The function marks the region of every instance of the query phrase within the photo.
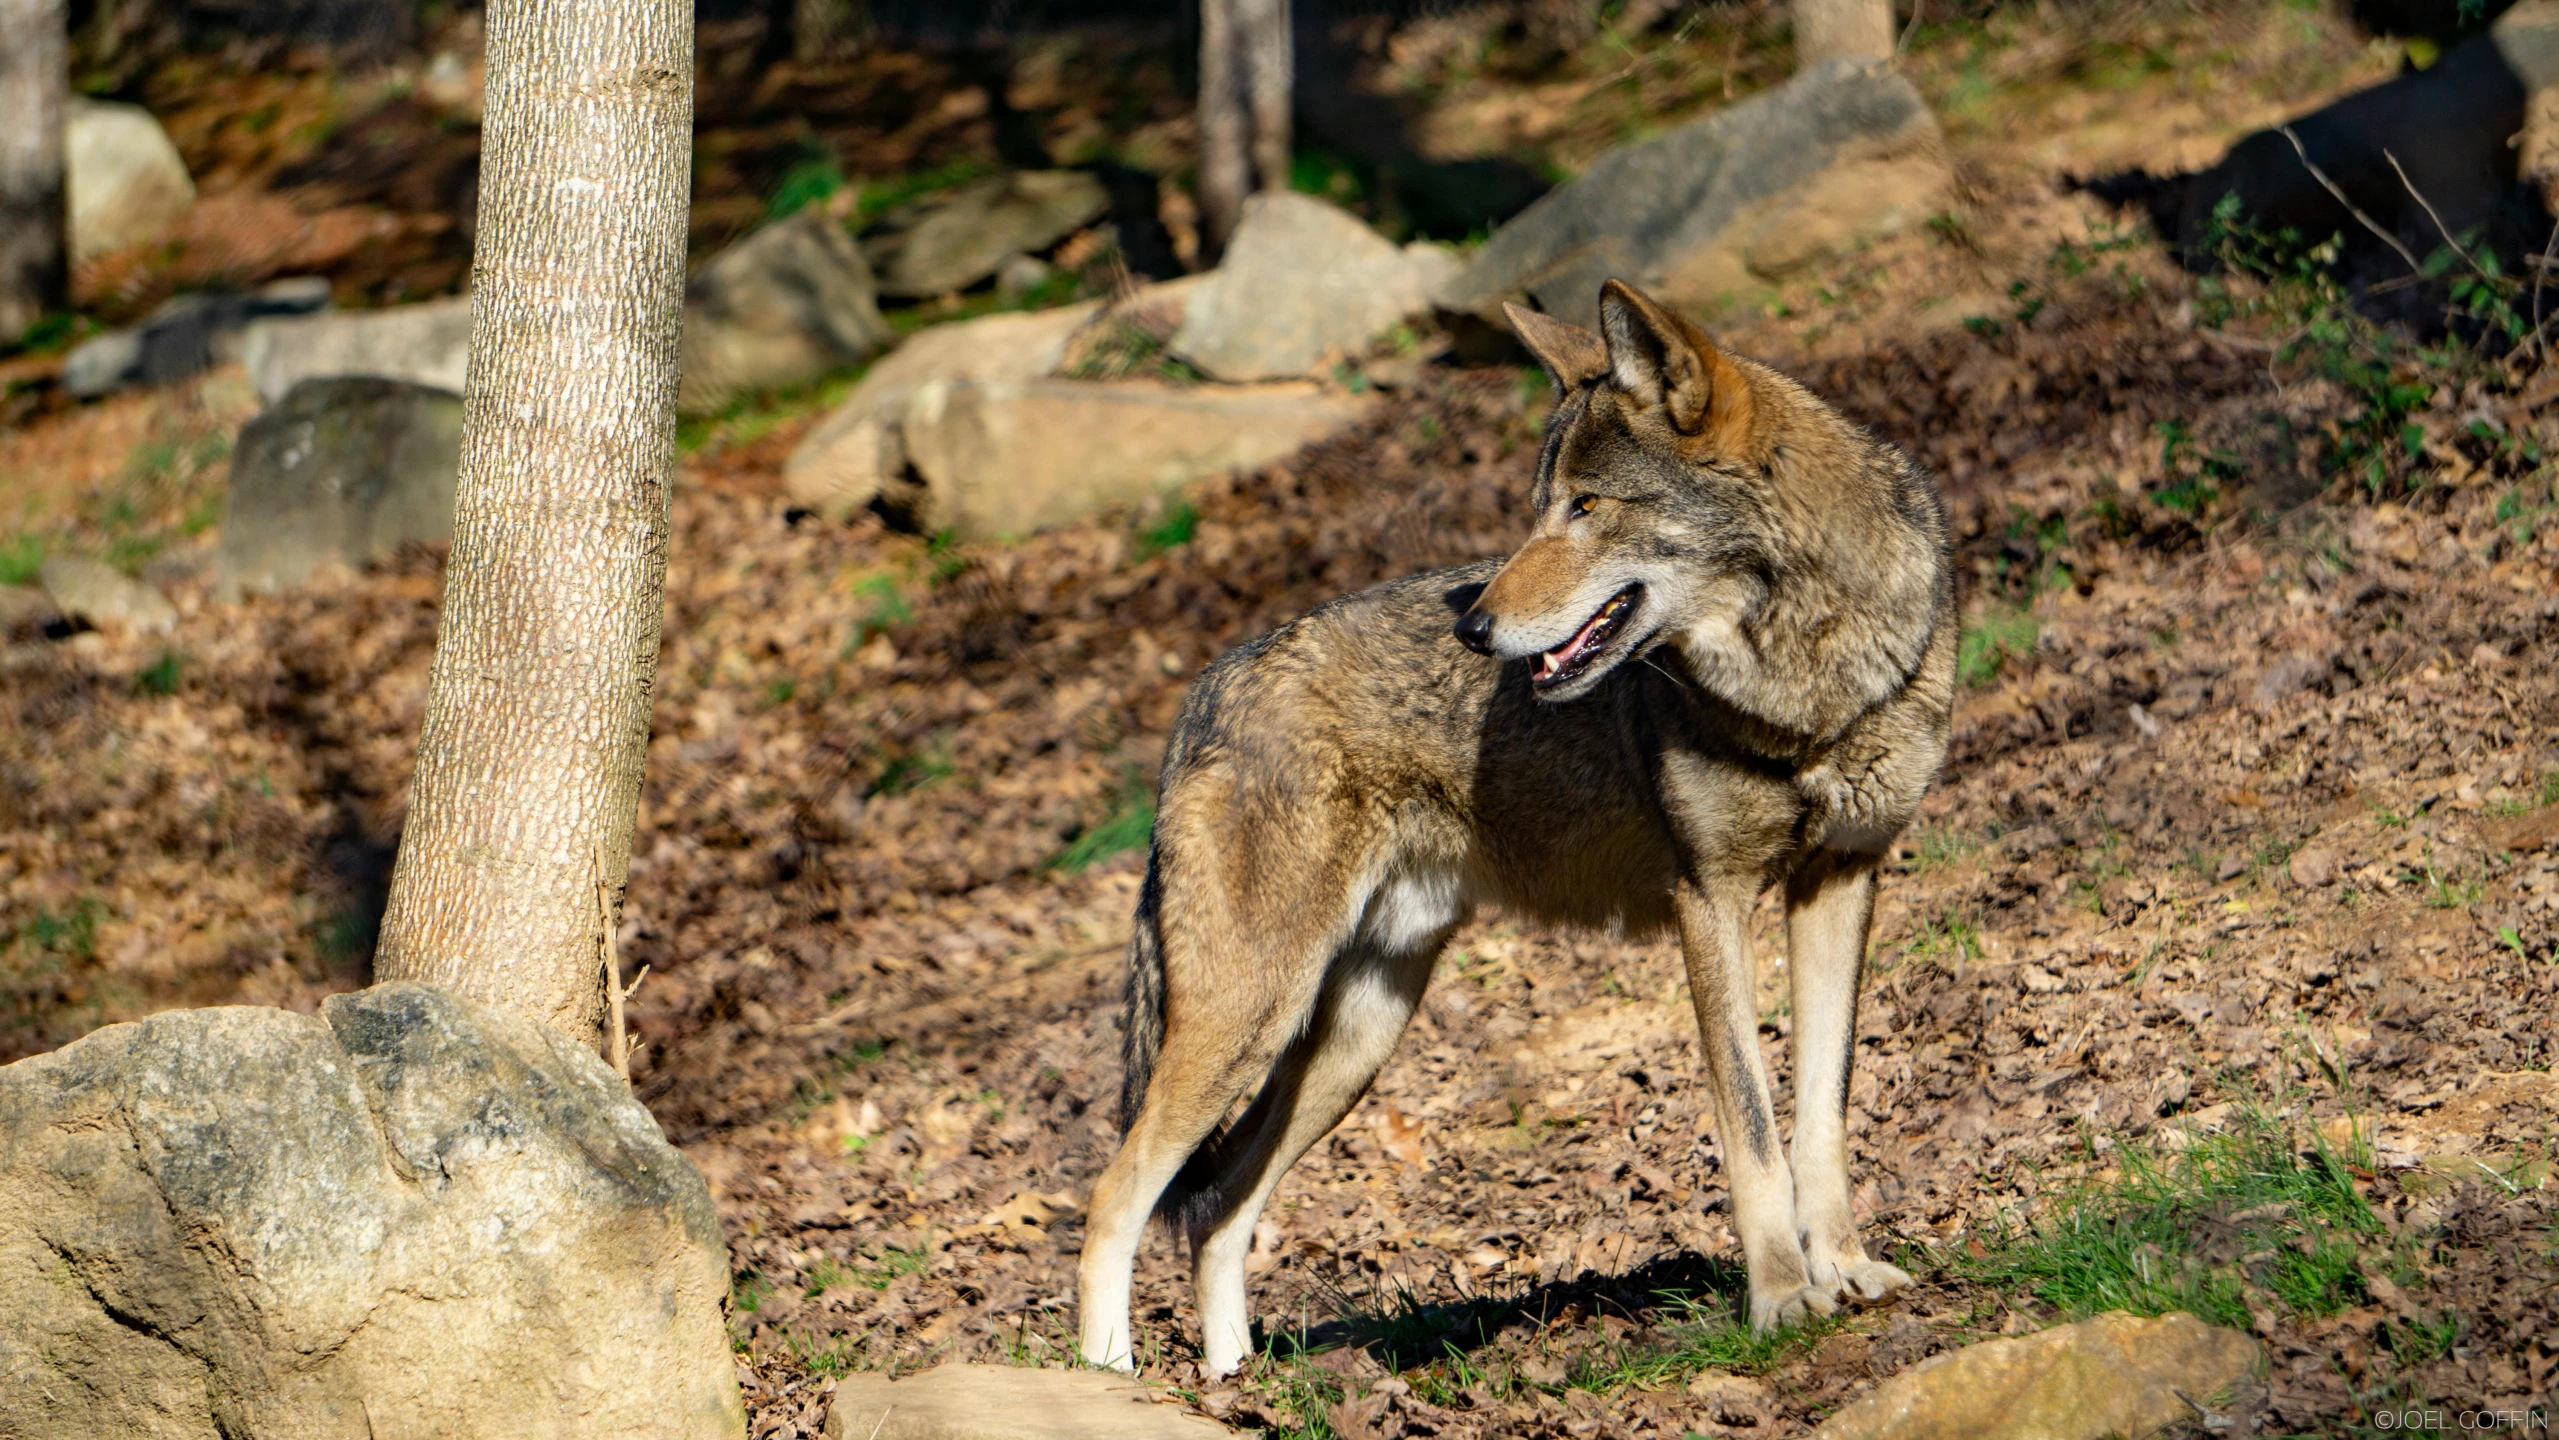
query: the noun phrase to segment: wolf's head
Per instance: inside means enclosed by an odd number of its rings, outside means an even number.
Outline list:
[[[1532,689],[1554,702],[1587,694],[1611,670],[1660,643],[1678,648],[1689,672],[1739,704],[1789,728],[1826,729],[1830,711],[1859,708],[1904,683],[1927,638],[1942,569],[1942,528],[1932,493],[1901,458],[1782,375],[1726,354],[1692,324],[1615,279],[1601,290],[1599,334],[1514,305],[1508,309],[1514,328],[1560,389],[1534,479],[1532,534],[1456,622],[1457,637],[1481,653],[1528,662]],[[1770,685],[1825,692],[1816,717],[1772,690]]]

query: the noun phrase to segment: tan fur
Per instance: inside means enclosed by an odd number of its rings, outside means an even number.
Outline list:
[[[1252,1346],[1243,1265],[1254,1222],[1283,1172],[1355,1104],[1391,1051],[1451,930],[1481,902],[1561,925],[1680,935],[1757,1326],[1896,1290],[1909,1277],[1865,1255],[1850,1217],[1845,1114],[1859,988],[1878,859],[1915,811],[1945,751],[1956,635],[1942,521],[1933,492],[1905,459],[1775,372],[1724,353],[1684,321],[1614,281],[1601,298],[1604,337],[1524,311],[1513,322],[1563,390],[1538,467],[1532,533],[1511,560],[1414,577],[1342,599],[1219,660],[1196,683],[1171,741],[1131,964],[1124,1146],[1095,1186],[1082,1265],[1083,1350],[1093,1362],[1129,1364],[1128,1274],[1148,1215],[1170,1212],[1192,1241],[1208,1369],[1231,1370]],[[1770,1082],[1758,1047],[1747,911],[1771,884],[1786,895],[1798,1075],[1792,1153],[1781,1150]]]

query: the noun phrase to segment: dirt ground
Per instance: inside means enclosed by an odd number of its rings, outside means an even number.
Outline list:
[[[2380,1404],[2549,1408],[2559,1353],[2559,1242],[2548,1178],[2559,1037],[2559,536],[2546,475],[2469,427],[2538,434],[2559,383],[2473,384],[2419,416],[2418,488],[2378,504],[2316,464],[2356,403],[2334,383],[2271,364],[2262,336],[2195,325],[2198,287],[2053,176],[2202,143],[2283,103],[2245,85],[2205,100],[2154,77],[2085,99],[2030,69],[1999,104],[2076,108],[2050,144],[1965,106],[1965,60],[1922,55],[1966,166],[1965,224],[1905,238],[1796,288],[1728,331],[1927,463],[1955,515],[1975,650],[1948,768],[1883,889],[1851,1111],[1860,1215],[1920,1287],[1740,1364],[1654,1363],[1725,1312],[1741,1281],[1680,972],[1670,946],[1520,928],[1491,913],[1466,928],[1376,1092],[1286,1180],[1256,1243],[1254,1300],[1273,1353],[1238,1383],[1200,1384],[1183,1258],[1161,1237],[1140,1258],[1137,1311],[1151,1377],[1228,1423],[1300,1436],[1797,1435],[1876,1379],[1966,1340],[2050,1322],[2050,1307],[1967,1278],[1966,1257],[2128,1147],[2176,1148],[2256,1107],[2355,1150],[2357,1187],[2416,1261],[2335,1315],[2259,1314],[2271,1370],[2222,1422],[2242,1433],[2361,1433]],[[783,408],[710,427],[682,465],[654,739],[620,949],[637,968],[638,1092],[712,1183],[738,1271],[735,1324],[757,1437],[815,1434],[834,1374],[947,1359],[1061,1360],[1070,1348],[1080,1201],[1115,1143],[1119,970],[1141,855],[1059,863],[1138,806],[1189,678],[1214,655],[1344,591],[1515,544],[1546,395],[1533,373],[1457,362],[1432,337],[1361,432],[1154,508],[1003,545],[944,547],[865,518],[836,527],[787,506],[778,472],[813,414]],[[106,548],[135,515],[164,517],[171,539],[143,565],[183,612],[172,636],[7,637],[0,679],[0,1061],[172,1004],[286,1004],[360,985],[401,819],[441,580],[432,552],[291,596],[218,606],[207,579],[225,436],[252,405],[234,371],[167,392],[45,414],[0,437],[0,467],[47,475],[77,531]],[[2294,102],[2363,76],[2374,60],[2324,31],[2261,62]],[[1767,1057],[1786,1079],[1783,947],[1771,908],[1759,916]],[[2455,1336],[2431,1355],[2390,1339],[2418,1322]]]

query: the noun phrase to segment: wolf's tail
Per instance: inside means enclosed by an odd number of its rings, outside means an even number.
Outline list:
[[[1161,914],[1160,853],[1152,848],[1138,901],[1128,955],[1124,1010],[1124,1075],[1118,1118],[1123,1137],[1130,1131],[1144,1102],[1164,1036],[1165,977],[1160,918]]]

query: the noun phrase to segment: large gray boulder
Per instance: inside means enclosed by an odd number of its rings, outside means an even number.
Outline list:
[[[387,558],[405,543],[442,541],[450,536],[459,458],[463,403],[451,392],[378,378],[306,380],[243,427],[234,449],[215,583],[222,596],[294,588],[323,566],[358,568]]]
[[[296,277],[273,282],[248,293],[192,293],[171,298],[134,327],[93,336],[66,355],[60,383],[74,398],[90,398],[133,385],[170,383],[192,376],[214,364],[242,357],[247,330],[270,318],[306,315],[326,309],[332,296],[323,277]]]
[[[317,1017],[252,1007],[181,1011],[100,1030],[62,1049],[0,1070],[0,1435],[45,1440],[124,1436],[172,1440],[281,1440],[285,1437],[743,1437],[745,1423],[721,1311],[728,1278],[722,1235],[704,1182],[599,1057],[547,1029],[412,983],[329,998]]]
[[[467,376],[471,304],[467,296],[367,311],[351,311],[252,323],[240,340],[240,356],[263,403],[275,404],[298,384],[308,379],[358,376],[400,381],[461,393]]]
[[[861,243],[878,277],[879,294],[903,298],[924,298],[960,290],[994,275],[1010,256],[1044,250],[1072,232],[1101,218],[1109,208],[1108,190],[1096,176],[1079,171],[1026,171],[993,176],[920,198],[887,212]]]
[[[192,207],[196,193],[183,159],[159,122],[141,106],[73,97],[64,111],[64,150],[67,244],[74,264],[161,239]]]
[[[1497,319],[1501,301],[1532,296],[1549,314],[1595,326],[1597,290],[1608,277],[1626,279],[1680,309],[1706,313],[1749,299],[1773,284],[1869,242],[1920,224],[1947,203],[1952,173],[1941,132],[1913,85],[1887,67],[1832,59],[1772,90],[1647,140],[1615,149],[1499,229],[1470,266],[1439,292],[1442,307]]]
[[[871,268],[841,223],[812,206],[765,227],[716,256],[689,286],[682,350],[678,408],[692,414],[713,410],[740,394],[804,383],[829,371],[865,360],[896,342],[878,310]]]
[[[1169,349],[1204,373],[1222,381],[1252,381],[1306,376],[1329,356],[1353,353],[1390,326],[1429,307],[1433,293],[1456,276],[1459,266],[1449,251],[1429,243],[1398,247],[1349,213],[1320,199],[1291,192],[1269,192],[1249,198],[1223,260],[1190,300]]]

